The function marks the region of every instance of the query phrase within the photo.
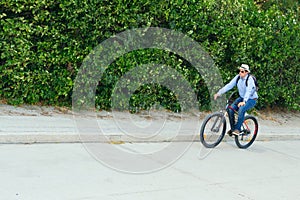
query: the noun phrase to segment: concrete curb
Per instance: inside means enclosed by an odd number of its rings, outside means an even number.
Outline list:
[[[182,135],[171,138],[164,137],[147,138],[140,136],[132,137],[124,135],[117,135],[119,134],[111,135],[86,135],[82,136],[78,135],[56,135],[52,134],[36,135],[14,135],[8,134],[10,135],[0,135],[0,144],[28,144],[51,143],[109,143],[113,144],[132,143],[146,143],[169,142],[199,142],[199,135]],[[281,141],[296,140],[300,140],[300,135],[258,135],[255,141]],[[232,141],[235,139],[226,135],[222,141]]]

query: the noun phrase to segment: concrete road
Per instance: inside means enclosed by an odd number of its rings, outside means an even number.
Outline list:
[[[200,143],[193,143],[181,158],[177,159],[175,163],[153,173],[135,174],[125,173],[111,169],[92,156],[82,144],[34,144],[30,145],[18,144],[0,144],[0,189],[1,199],[9,200],[13,199],[32,200],[95,200],[173,200],[181,199],[195,200],[203,199],[208,200],[228,199],[263,200],[270,199],[274,200],[293,199],[300,199],[300,141],[279,141],[263,142],[257,141],[247,150],[238,149],[232,141],[221,143],[218,147],[212,150],[204,149]],[[127,143],[123,144],[110,144],[118,148],[143,150],[166,145],[166,143]],[[119,159],[112,157],[111,159]]]

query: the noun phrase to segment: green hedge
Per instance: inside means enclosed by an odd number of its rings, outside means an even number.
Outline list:
[[[8,0],[0,2],[0,53],[0,98],[11,104],[34,104],[39,103],[55,105],[71,105],[73,84],[78,71],[84,59],[95,46],[113,35],[132,28],[149,27],[161,27],[179,31],[191,37],[210,53],[220,70],[225,83],[235,75],[235,69],[242,63],[249,63],[260,84],[258,108],[279,106],[294,110],[300,110],[299,84],[300,52],[299,2],[290,0],[274,1],[269,0],[265,3],[254,2],[253,0],[206,0],[202,1],[194,0],[172,0],[168,1],[156,0],[101,0],[82,1],[72,0],[59,2],[52,0]],[[107,70],[97,89],[96,105],[100,109],[109,109],[112,90],[118,79],[127,71],[138,64],[142,64],[154,62],[167,64],[179,71],[188,79],[196,92],[202,109],[207,109],[209,105],[209,95],[204,82],[200,75],[186,62],[177,56],[166,52],[145,50],[133,52],[118,59]],[[175,97],[169,89],[156,85],[148,85],[136,92],[131,102],[133,107],[139,107],[146,109],[157,101],[170,110],[178,110]]]

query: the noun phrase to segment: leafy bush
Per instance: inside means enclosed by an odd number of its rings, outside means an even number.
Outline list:
[[[29,0],[9,0],[0,2],[0,54],[0,98],[5,99],[11,104],[36,103],[67,105],[71,104],[72,92],[76,75],[84,59],[94,47],[106,39],[116,34],[129,29],[143,27],[161,27],[180,31],[197,41],[208,51],[215,61],[223,76],[224,82],[228,82],[235,74],[235,69],[242,63],[248,63],[260,84],[258,108],[278,106],[294,110],[300,110],[299,101],[299,67],[300,47],[299,2],[290,0],[286,3],[282,1],[270,0],[265,3],[248,0],[235,1],[231,0],[207,0],[201,1],[191,0],[187,1],[177,0],[164,1],[158,0],[151,1],[147,0],[79,1],[73,0],[60,2],[52,0],[47,1]],[[142,50],[130,53],[116,60],[107,70],[97,89],[96,103],[98,109],[111,109],[111,95],[117,80],[129,70],[138,65],[152,62],[163,63],[173,67],[182,74],[191,84],[197,94],[202,109],[209,109],[209,94],[201,75],[186,61],[170,52]],[[168,109],[175,110],[181,110],[175,98],[168,89],[157,85],[146,85],[138,90],[131,100],[132,106],[146,109],[153,104],[158,102]]]

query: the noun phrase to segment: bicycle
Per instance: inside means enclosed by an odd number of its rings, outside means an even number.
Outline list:
[[[226,103],[225,109],[208,115],[204,120],[201,127],[200,132],[200,140],[203,145],[207,148],[213,148],[217,146],[223,139],[225,135],[226,129],[226,118],[227,116],[229,121],[228,113],[228,109],[234,110],[234,117],[237,118],[238,112],[230,106],[233,102],[233,97],[236,92],[233,92],[227,100]],[[235,141],[236,145],[240,148],[245,149],[252,145],[256,138],[258,131],[258,121],[254,116],[246,114],[244,121],[241,128],[241,132],[239,135],[235,135]],[[233,135],[228,131],[229,136]]]

